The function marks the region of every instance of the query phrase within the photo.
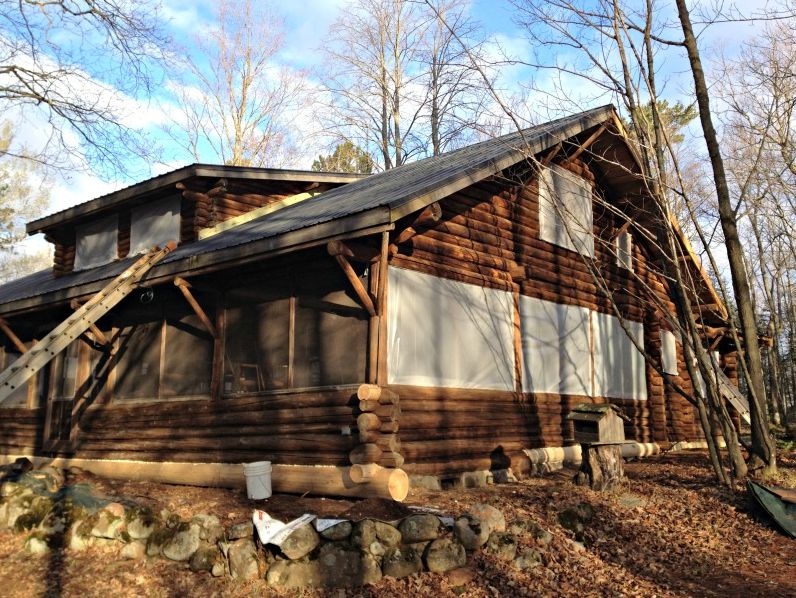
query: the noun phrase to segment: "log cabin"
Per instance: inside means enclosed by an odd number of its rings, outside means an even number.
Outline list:
[[[23,455],[105,464],[105,470],[124,470],[122,463],[230,464],[264,460],[306,473],[295,492],[316,477],[301,467],[328,468],[345,480],[328,483],[329,493],[367,494],[366,484],[386,471],[441,476],[486,469],[528,470],[527,449],[572,444],[571,406],[582,402],[611,403],[623,410],[627,439],[664,444],[701,437],[695,409],[670,383],[692,390],[678,337],[670,331],[673,308],[669,281],[661,273],[661,255],[649,233],[656,223],[635,150],[612,106],[604,106],[369,176],[193,164],[28,223],[27,232],[41,233],[55,246],[53,267],[1,286],[2,367],[9,367],[154,246],[175,245],[128,292],[18,387],[8,391],[0,407],[0,452],[8,458]],[[726,327],[727,311],[683,236],[680,248],[706,331]],[[735,349],[724,337],[709,340],[729,378],[736,379]]]

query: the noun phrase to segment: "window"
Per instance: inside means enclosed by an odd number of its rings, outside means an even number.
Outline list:
[[[118,217],[114,215],[76,228],[76,250],[74,266],[75,270],[86,269],[114,261],[117,257]]]
[[[524,360],[523,379],[523,391],[531,392],[583,395],[591,395],[591,359],[589,309],[555,303],[525,296],[520,296],[520,307],[523,355]]]
[[[631,271],[633,270],[632,247],[632,236],[628,231],[623,231],[616,237],[615,244],[617,262],[617,266]]]
[[[486,389],[510,391],[515,389],[513,300],[510,293],[445,279],[412,271],[390,267],[389,272],[388,297],[388,381],[392,384]]]
[[[677,353],[676,338],[675,334],[668,330],[662,329],[660,333],[661,337],[661,365],[664,372],[668,374],[675,375],[679,373],[677,362]]]
[[[283,389],[350,384],[364,381],[366,375],[368,315],[349,289],[350,285],[341,273],[333,269],[302,274],[294,280],[287,276],[275,278],[228,292],[226,302],[225,368],[223,389],[225,394],[231,394]]]
[[[162,246],[170,240],[179,241],[180,235],[180,212],[181,198],[177,196],[172,198],[151,202],[135,208],[131,212],[130,245],[130,255],[134,255],[148,251],[155,245]]]
[[[591,324],[593,339],[595,388],[593,396],[643,400],[647,399],[646,370],[644,356],[636,347],[617,317],[591,311]],[[642,349],[644,345],[644,332],[642,323],[624,319],[625,326]]]
[[[540,223],[540,233],[541,239],[565,248],[593,257],[594,253],[592,195],[591,185],[580,177],[558,166],[542,169],[539,184]]]

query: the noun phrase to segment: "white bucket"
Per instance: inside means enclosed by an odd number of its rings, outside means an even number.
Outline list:
[[[268,498],[272,495],[271,474],[272,469],[270,461],[264,461],[245,464],[243,464],[244,473],[246,481],[248,499],[260,500]]]

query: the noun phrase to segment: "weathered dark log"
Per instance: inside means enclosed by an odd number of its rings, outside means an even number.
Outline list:
[[[623,462],[620,445],[598,445],[582,444],[582,460],[580,470],[574,478],[575,484],[588,486],[597,491],[609,490],[620,484],[624,476],[623,467]]]

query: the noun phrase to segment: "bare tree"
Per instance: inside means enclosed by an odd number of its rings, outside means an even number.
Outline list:
[[[480,56],[484,42],[479,28],[467,15],[467,4],[462,0],[427,0],[429,24],[426,30],[420,60],[424,73],[422,80],[427,93],[423,114],[428,123],[428,134],[432,156],[471,142],[485,109],[489,96],[481,76],[471,63],[471,59],[475,57],[481,65],[486,62]]]
[[[748,384],[752,433],[751,459],[754,466],[763,466],[770,470],[776,470],[776,450],[768,430],[766,412],[766,392],[758,337],[757,322],[752,301],[742,242],[738,230],[738,219],[735,204],[731,197],[718,136],[714,127],[710,104],[711,98],[701,61],[701,57],[686,0],[675,0],[683,34],[683,41],[688,57],[694,82],[694,89],[699,110],[702,128],[712,168],[721,224],[742,334],[743,357]]]
[[[204,31],[197,39],[197,50],[185,61],[186,79],[174,88],[179,108],[175,121],[166,130],[196,160],[217,160],[229,165],[262,166],[283,166],[294,162],[297,154],[292,130],[303,105],[306,86],[303,74],[277,65],[276,57],[283,44],[282,24],[264,5],[248,0],[242,3],[218,0],[217,7],[218,27]]]
[[[325,88],[322,119],[328,132],[340,140],[349,139],[373,155],[385,170],[401,165],[423,151],[423,145],[417,141],[416,132],[423,103],[419,81],[422,72],[416,67],[426,24],[418,6],[409,0],[353,0],[344,8],[345,16],[337,20],[324,47],[326,61],[322,78]]]
[[[152,65],[162,63],[167,39],[160,29],[157,3],[149,0],[126,2],[118,0],[21,0],[4,2],[0,15],[0,105],[7,116],[14,110],[46,120],[49,131],[40,151],[23,156],[52,166],[74,168],[86,164],[118,173],[128,171],[127,158],[149,154],[149,147],[127,124],[132,101],[139,93],[148,94],[154,84]]]

